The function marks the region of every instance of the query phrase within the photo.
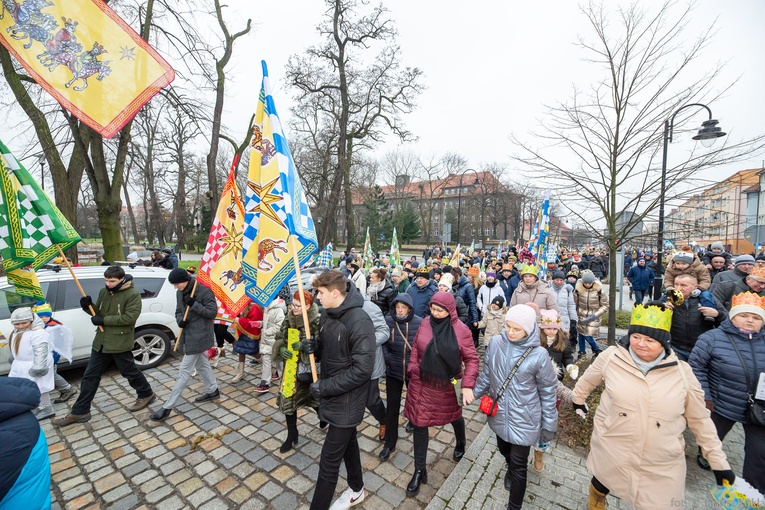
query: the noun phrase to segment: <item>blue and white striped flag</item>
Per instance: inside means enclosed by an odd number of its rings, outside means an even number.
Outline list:
[[[260,305],[267,306],[296,272],[292,254],[296,252],[300,267],[311,259],[318,249],[315,227],[302,186],[287,144],[271,93],[266,63],[262,61],[263,80],[256,111],[251,148],[245,203],[242,274],[245,280],[246,294]]]

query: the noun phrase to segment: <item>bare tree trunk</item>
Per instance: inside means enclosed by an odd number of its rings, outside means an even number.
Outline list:
[[[213,112],[210,150],[206,158],[208,179],[213,204],[219,203],[220,197],[217,181],[216,166],[221,128],[221,122],[225,93],[225,68],[232,55],[235,40],[249,32],[251,27],[251,19],[247,20],[246,28],[239,32],[231,35],[224,20],[220,0],[215,0],[215,9],[218,22],[224,36],[224,52],[222,57],[215,62],[217,80],[215,85],[216,99]]]

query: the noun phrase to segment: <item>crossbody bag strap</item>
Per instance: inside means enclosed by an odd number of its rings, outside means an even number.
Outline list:
[[[749,395],[750,401],[753,397],[753,393],[751,385],[750,376],[748,369],[746,365],[738,347],[736,344],[735,339],[726,333],[727,338],[728,337],[738,356],[743,368],[746,381],[747,388],[747,392]]]
[[[500,400],[504,393],[510,381],[513,377],[522,363],[528,356],[533,349],[533,347],[528,347],[518,360],[513,368],[510,372],[505,380],[502,385],[497,395],[496,402]]]

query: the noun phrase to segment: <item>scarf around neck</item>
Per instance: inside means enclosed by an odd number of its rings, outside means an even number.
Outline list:
[[[458,340],[449,316],[439,319],[429,316],[433,337],[427,346],[420,363],[420,374],[423,382],[441,389],[447,389],[452,387],[451,380],[459,374],[461,369],[461,359]]]

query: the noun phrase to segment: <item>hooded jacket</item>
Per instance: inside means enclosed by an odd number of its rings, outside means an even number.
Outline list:
[[[557,287],[553,282],[550,282],[548,287],[550,292],[556,296],[556,300],[558,304],[563,329],[567,331],[570,329],[571,321],[577,321],[576,306],[574,300],[574,288],[568,283],[564,283],[561,287]]]
[[[644,292],[647,291],[654,281],[655,277],[654,271],[646,266],[645,265],[641,266],[638,264],[632,267],[631,267],[627,275],[627,278],[631,284],[633,290]],[[669,269],[666,274],[669,275],[670,271]]]
[[[432,280],[429,280],[427,284],[422,288],[418,287],[415,282],[407,289],[407,293],[412,297],[415,315],[422,317],[426,317],[429,313],[429,307],[430,301],[434,294],[438,291],[436,283]]]
[[[762,330],[752,335],[743,334],[727,318],[719,327],[703,334],[699,337],[689,359],[689,363],[704,392],[704,399],[713,401],[715,412],[726,418],[742,423],[748,423],[747,411],[748,407],[748,397],[746,379],[743,366],[731,342],[735,342],[747,367],[751,383],[755,388],[761,371],[765,370],[765,332]]]
[[[580,279],[576,284],[574,296],[577,312],[577,332],[585,336],[589,336],[596,338],[600,332],[600,319],[608,310],[608,298],[606,293],[602,291],[602,284],[597,280],[590,289],[586,289]],[[583,323],[582,320],[587,318],[592,315],[596,315],[596,319],[588,323]]]
[[[716,307],[718,314],[714,321],[705,320],[705,317],[699,310],[700,303],[699,298],[695,297],[689,296],[682,305],[673,307],[672,320],[670,332],[672,347],[687,353],[692,351],[700,335],[719,325],[727,318],[727,311],[718,305]]]
[[[496,399],[498,392],[508,375],[527,348],[531,347],[532,351],[521,364],[499,401],[496,415],[488,418],[489,427],[504,441],[518,445],[530,446],[537,442],[543,429],[554,432],[557,430],[558,413],[556,407],[557,375],[546,350],[539,345],[539,327],[535,324],[531,334],[516,342],[510,342],[505,331],[492,338],[486,349],[484,366],[474,389],[474,396],[478,399],[484,395],[488,395]]]
[[[94,307],[96,314],[102,316],[104,320],[103,331],[97,326],[92,350],[109,354],[120,353],[131,351],[134,345],[135,326],[142,309],[141,296],[133,285],[133,275],[126,274],[123,281],[113,289],[104,287],[100,291]]]
[[[675,268],[674,261],[670,264],[665,273],[664,286],[670,288],[674,286],[674,279],[681,274],[690,274],[695,276],[699,285],[700,290],[708,290],[711,285],[711,279],[708,270],[701,262],[695,254],[692,264],[687,268],[682,270]]]
[[[500,296],[505,297],[505,292],[497,280],[492,288],[487,282],[480,288],[476,302],[476,307],[480,310],[482,315],[487,313],[488,308],[491,302],[495,297]]]
[[[32,412],[40,403],[40,391],[35,383],[27,379],[3,376],[0,380],[0,443],[4,445],[0,452],[0,508],[50,508],[50,465],[46,440],[38,422]]]
[[[364,303],[362,307],[369,317],[373,324],[375,332],[375,339],[376,343],[374,367],[371,379],[376,380],[385,375],[385,364],[383,350],[383,346],[389,339],[389,330],[384,316],[380,308],[369,299],[365,299]]]
[[[453,388],[441,389],[423,382],[420,377],[420,361],[428,345],[432,341],[433,333],[429,316],[422,321],[415,337],[408,367],[409,382],[407,392],[404,414],[415,426],[422,427],[438,426],[453,422],[462,416],[462,411]],[[450,319],[458,341],[461,360],[464,365],[464,372],[455,377],[462,380],[461,388],[473,388],[478,374],[479,360],[469,328],[458,319],[454,300],[451,294],[440,292],[433,296],[433,301],[449,311]]]
[[[492,310],[490,306],[486,314],[484,314],[479,324],[478,328],[485,328],[484,335],[484,341],[487,346],[492,337],[499,335],[502,331],[505,320],[505,316],[507,311],[507,307],[503,307],[498,310]]]
[[[375,363],[375,328],[367,313],[363,309],[364,299],[359,292],[351,290],[347,293],[343,302],[337,308],[324,308],[321,315],[319,338],[320,343],[322,372],[318,382],[319,402],[319,414],[321,419],[338,428],[354,428],[362,421],[366,406],[368,390]]]
[[[458,296],[461,297],[468,309],[468,316],[467,323],[471,324],[478,321],[478,315],[476,303],[476,295],[475,290],[466,276],[460,276],[456,281],[453,288]]]
[[[399,294],[393,301],[389,313],[386,317],[386,322],[390,332],[389,341],[383,345],[383,351],[386,368],[386,375],[403,382],[415,337],[423,318],[414,314],[412,298],[409,294]],[[409,312],[404,318],[397,318],[395,308],[395,303],[402,303],[409,308]]]
[[[195,302],[189,309],[186,319],[186,324],[180,338],[180,347],[185,354],[193,355],[202,353],[214,345],[214,329],[213,322],[218,310],[216,299],[211,289],[200,283],[196,285],[196,290],[194,294]],[[193,276],[182,291],[176,291],[176,304],[175,317],[178,322],[184,318],[186,307],[183,301],[189,299],[196,280]],[[262,320],[262,310],[260,314]]]
[[[573,391],[573,403],[583,404],[591,392],[601,384],[605,385],[595,414],[590,453],[587,460],[587,467],[600,482],[630,507],[645,509],[669,508],[671,501],[682,501],[685,496],[686,466],[684,432],[688,426],[714,470],[726,470],[730,468],[703,399],[703,392],[690,367],[672,352],[644,375],[627,350],[629,339],[625,336],[618,345],[610,347],[603,352],[579,379]]]

